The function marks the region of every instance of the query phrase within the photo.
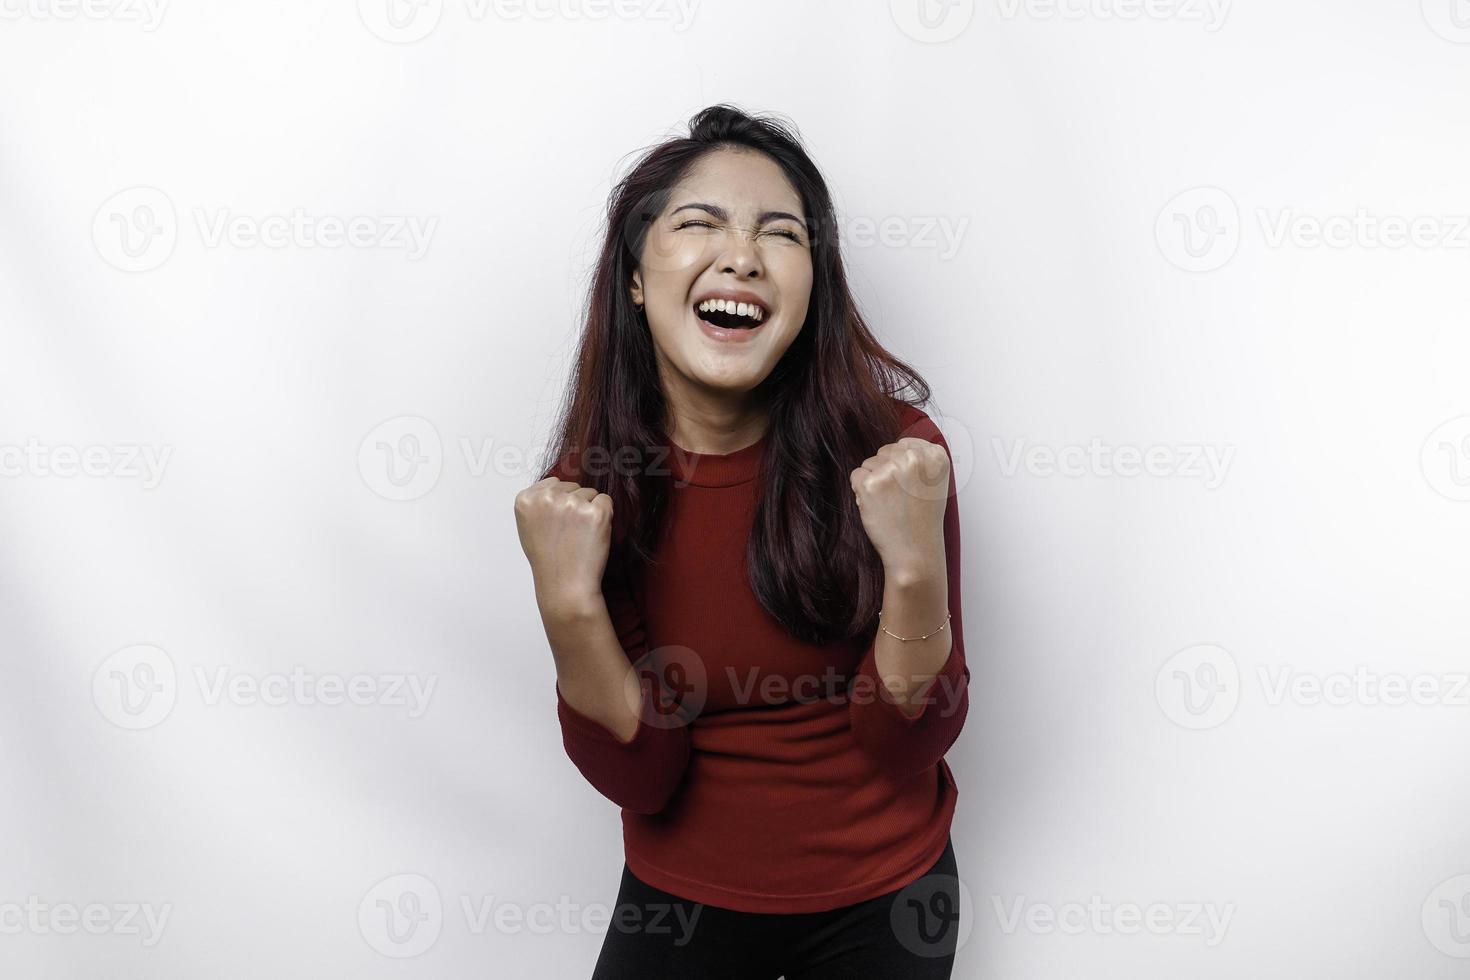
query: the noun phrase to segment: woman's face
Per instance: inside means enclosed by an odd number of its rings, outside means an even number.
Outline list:
[[[706,153],[674,188],[666,207],[651,224],[632,286],[633,302],[643,304],[665,383],[727,394],[752,390],[768,376],[801,329],[808,310],[813,274],[809,233],[799,196],[775,161],[758,152],[721,149]],[[709,298],[725,299],[729,313],[699,307]]]

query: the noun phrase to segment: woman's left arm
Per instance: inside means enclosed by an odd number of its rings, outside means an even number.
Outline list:
[[[909,641],[902,641],[880,628],[859,664],[848,704],[854,739],[889,772],[900,777],[915,775],[938,763],[957,738],[967,714],[969,670],[965,660],[961,609],[960,534],[956,489],[948,445],[928,416],[918,412],[919,421],[905,430],[919,433],[883,447],[854,472],[851,480],[867,534],[884,562],[885,584],[880,626]]]

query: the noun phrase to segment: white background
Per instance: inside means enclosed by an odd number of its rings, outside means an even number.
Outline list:
[[[1470,667],[1470,350],[1464,288],[1470,263],[1470,7],[1460,0],[1366,0],[984,2],[807,3],[706,0],[685,11],[651,0],[610,8],[430,1],[389,22],[385,1],[72,5],[0,1],[0,785],[0,962],[7,977],[70,978],[587,977],[602,938],[579,917],[613,901],[622,861],[618,816],[562,755],[548,653],[510,513],[563,387],[606,192],[624,163],[714,101],[782,112],[796,122],[835,190],[855,287],[883,339],[931,380],[960,471],[971,714],[949,758],[961,790],[953,836],[973,920],[954,975],[969,978],[1451,978],[1470,966],[1469,705],[1459,684]],[[265,683],[298,667],[313,680],[272,703],[216,682]],[[414,934],[388,934],[381,898],[403,911],[405,894],[426,914]],[[323,676],[363,685],[365,704],[320,704]],[[298,211],[311,230],[263,245],[248,235]],[[131,903],[169,914],[155,942],[117,908]],[[67,927],[65,907],[106,906],[99,936]],[[1104,463],[1125,448],[1157,449],[1151,474]],[[1173,924],[1125,933],[1127,902]],[[502,915],[554,906],[539,933]],[[331,224],[361,217],[357,244],[335,244]],[[1230,916],[1222,934],[1189,914],[1194,905]],[[1419,240],[1394,245],[1393,225],[1419,218]],[[1189,460],[1207,448],[1229,462],[1211,474]],[[130,454],[168,454],[154,476]]]

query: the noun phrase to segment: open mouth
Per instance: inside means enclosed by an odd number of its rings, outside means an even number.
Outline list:
[[[723,329],[753,329],[760,326],[767,316],[767,312],[757,304],[744,303],[715,299],[695,304],[693,310],[696,316],[710,325]]]

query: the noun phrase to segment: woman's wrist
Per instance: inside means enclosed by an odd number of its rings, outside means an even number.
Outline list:
[[[885,580],[888,584],[905,589],[919,588],[935,581],[945,579],[947,574],[944,552],[942,546],[936,554],[922,553],[891,561],[885,561],[883,565]]]
[[[606,603],[601,592],[588,592],[576,590],[552,589],[544,591],[537,589],[536,596],[539,610],[544,620],[560,622],[576,622],[606,614]]]

